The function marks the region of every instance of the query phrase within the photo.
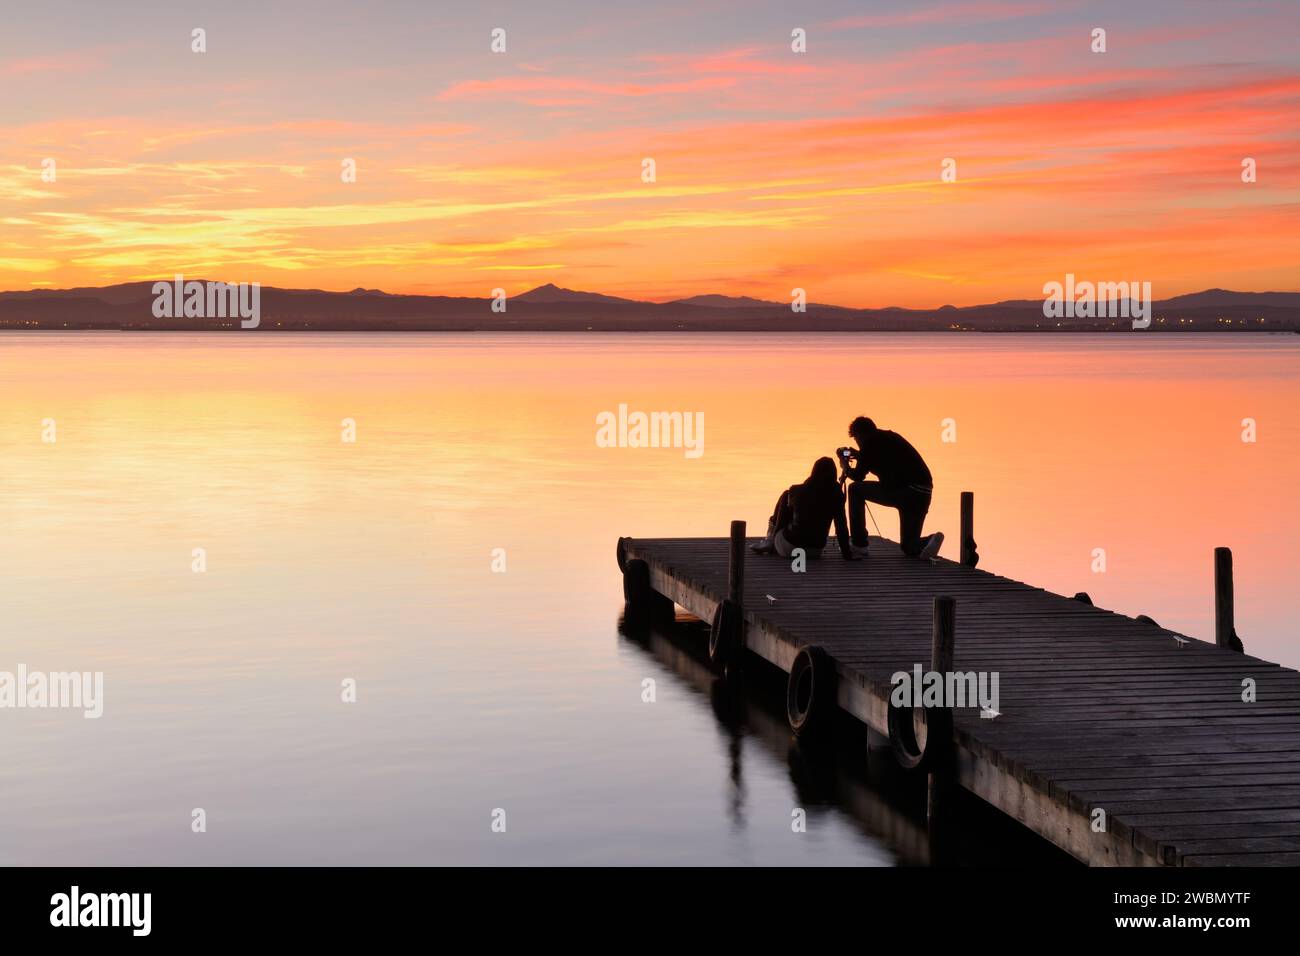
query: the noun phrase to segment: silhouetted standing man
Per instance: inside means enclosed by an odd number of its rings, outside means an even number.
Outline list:
[[[890,430],[878,429],[871,419],[858,416],[849,427],[849,435],[858,443],[858,449],[841,448],[839,454],[845,477],[854,479],[847,492],[851,541],[854,549],[866,549],[868,542],[865,514],[867,500],[899,509],[900,517],[900,543],[904,554],[927,559],[937,556],[944,534],[937,532],[922,539],[923,524],[931,502],[933,485],[931,473],[920,454],[904,437]],[[879,480],[865,481],[867,473],[874,473]]]

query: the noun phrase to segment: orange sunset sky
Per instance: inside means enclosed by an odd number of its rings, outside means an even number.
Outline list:
[[[1151,281],[1155,299],[1206,288],[1300,290],[1300,2],[1231,2],[934,2],[445,4],[422,2],[58,2],[6,5],[0,61],[0,289],[55,288],[185,275],[295,287],[485,296],[497,285],[514,294],[544,282],[658,301],[708,291],[786,300],[797,285],[814,301],[857,306],[966,304],[1041,296],[1043,283],[1072,272],[1085,279]],[[1256,160],[1258,182],[1242,183],[1244,157]],[[506,53],[491,52],[491,31],[506,30]],[[205,29],[207,52],[191,51],[192,29]],[[341,162],[356,159],[357,182],[342,182]],[[642,159],[655,159],[657,181],[642,183]],[[793,29],[806,30],[807,52],[791,51]],[[956,160],[957,182],[941,182],[941,163]],[[1091,51],[1095,27],[1106,29],[1106,53]],[[55,181],[42,180],[44,160],[54,160]]]

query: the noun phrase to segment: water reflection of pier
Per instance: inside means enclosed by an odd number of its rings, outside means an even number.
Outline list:
[[[849,719],[836,726],[834,738],[821,747],[804,746],[790,731],[784,708],[785,675],[756,661],[741,680],[723,680],[711,669],[707,655],[708,627],[683,611],[671,625],[619,619],[619,633],[693,690],[708,697],[728,754],[729,810],[733,824],[744,826],[744,738],[750,739],[787,766],[793,790],[791,806],[837,810],[867,835],[888,847],[901,866],[925,866],[933,863],[974,864],[1071,863],[1065,855],[994,812],[965,801],[956,811],[961,840],[938,855],[933,852],[927,827],[925,780],[899,771],[890,754],[888,742]]]

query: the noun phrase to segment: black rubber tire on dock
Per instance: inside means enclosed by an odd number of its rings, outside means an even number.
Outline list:
[[[921,772],[927,770],[941,755],[940,751],[952,746],[952,711],[945,708],[926,708],[926,742],[924,748],[918,744],[915,728],[913,706],[898,707],[891,704],[888,711],[889,743],[896,761],[903,770]]]
[[[626,554],[626,543],[629,539],[625,537],[620,537],[617,542],[616,549],[616,558],[618,566],[621,572],[626,572],[627,555]]]
[[[632,559],[625,562],[623,581],[623,588],[625,600],[630,607],[639,608],[648,605],[655,593],[651,585],[649,565],[643,560],[639,559]]]
[[[802,738],[818,735],[829,727],[836,705],[836,671],[833,663],[823,648],[817,645],[803,645],[797,652],[788,677],[787,692],[787,718],[793,732]]]
[[[743,633],[744,623],[741,608],[729,598],[724,600],[717,606],[711,625],[709,644],[709,657],[712,664],[718,669],[725,672],[738,666],[743,648]]]

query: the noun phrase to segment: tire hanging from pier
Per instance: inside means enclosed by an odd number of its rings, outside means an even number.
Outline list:
[[[915,708],[909,706],[901,707],[890,704],[888,711],[888,734],[891,751],[900,767],[905,770],[919,772],[927,770],[940,759],[946,756],[945,749],[951,750],[953,729],[952,713],[950,709],[937,707],[922,709],[926,716],[926,731],[924,747],[918,742],[915,727]]]
[[[828,729],[836,707],[836,672],[834,663],[820,645],[803,645],[797,652],[788,676],[787,693],[787,717],[791,728],[801,739],[823,734]]]

